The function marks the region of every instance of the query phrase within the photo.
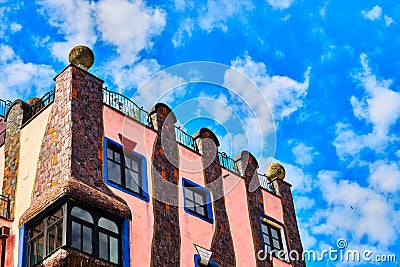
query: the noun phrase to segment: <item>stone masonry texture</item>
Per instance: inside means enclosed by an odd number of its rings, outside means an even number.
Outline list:
[[[214,134],[209,130],[204,128],[200,130],[199,137],[201,141],[203,159],[204,173],[206,187],[211,193],[213,197],[217,197],[217,199],[213,199],[213,206],[215,210],[215,219],[214,217],[215,230],[211,248],[212,254],[211,259],[222,266],[227,267],[234,266],[236,265],[234,248],[225,203],[222,175],[222,171],[219,160],[218,153],[218,149],[219,143]]]
[[[278,186],[280,194],[282,198],[283,212],[284,223],[287,230],[287,234],[289,238],[289,242],[290,250],[294,250],[298,252],[298,255],[302,255],[303,249],[298,228],[298,226],[295,212],[293,199],[291,191],[291,185],[286,182],[282,180],[278,179],[276,185]],[[305,263],[302,259],[296,260],[298,261],[293,261],[292,264],[295,267],[306,267]]]
[[[56,77],[55,97],[40,150],[39,159],[31,206],[23,215],[20,220],[20,225],[31,219],[60,196],[68,195],[77,201],[101,208],[119,216],[129,218],[131,213],[125,201],[113,194],[103,181],[103,161],[102,154],[103,148],[102,81],[89,73],[77,67],[70,65]]]
[[[179,266],[180,260],[180,254],[179,250],[181,242],[179,224],[179,201],[178,197],[179,189],[179,171],[178,167],[179,159],[178,145],[176,141],[175,126],[176,119],[172,111],[165,104],[157,104],[150,114],[155,118],[154,121],[158,133],[153,148],[152,164],[153,186],[154,231],[152,243],[151,260],[151,266],[157,267],[162,266]]]
[[[65,246],[59,248],[43,261],[34,267],[115,267],[119,266],[107,261],[97,258],[92,255],[85,253],[70,247]]]
[[[253,155],[246,151],[241,152],[241,163],[242,171],[245,181],[250,222],[253,238],[254,249],[256,254],[255,257],[257,262],[257,266],[264,267],[268,267],[272,266],[269,256],[265,261],[258,260],[257,254],[260,250],[264,250],[262,240],[262,236],[260,221],[260,214],[264,214],[264,209],[262,189],[259,185],[256,190],[251,192],[249,189],[250,188],[250,184],[253,179],[259,184],[259,180],[257,174],[258,163]]]
[[[6,128],[6,133],[4,147],[5,160],[4,169],[4,175],[2,187],[2,194],[6,196],[10,199],[9,207],[8,208],[10,213],[9,215],[9,219],[14,219],[14,213],[18,172],[19,163],[20,155],[20,129],[24,122],[28,119],[29,109],[29,105],[21,101],[15,101],[9,110],[6,117],[7,121]],[[0,207],[1,209],[1,214],[7,214],[7,206],[5,202],[2,202]]]

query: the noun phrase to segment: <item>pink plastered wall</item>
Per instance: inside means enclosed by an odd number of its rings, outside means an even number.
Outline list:
[[[150,266],[150,262],[154,219],[152,202],[146,202],[132,195],[124,193],[117,189],[110,187],[115,194],[123,198],[127,203],[132,213],[132,219],[130,227],[130,243],[134,244],[131,248],[130,252],[131,258],[131,266]],[[134,151],[142,155],[146,158],[147,166],[148,188],[149,192],[152,192],[151,173],[152,151],[154,142],[157,134],[155,132],[141,124],[104,105],[103,113],[105,137],[109,138],[116,142],[121,143],[119,136],[120,133],[126,138],[136,143]]]
[[[204,187],[204,177],[202,157],[194,152],[178,144],[180,157],[179,164],[180,184],[179,197],[179,206],[180,204],[179,213],[180,222],[181,244],[181,261],[180,266],[193,266],[193,262],[194,256],[197,252],[193,244],[196,244],[208,249],[211,245],[212,240],[214,233],[214,225],[199,218],[187,213],[184,209],[183,189],[181,188],[182,184],[182,178],[185,178]]]
[[[293,266],[290,263],[283,261],[277,258],[273,257],[273,267],[288,267]]]
[[[231,233],[234,245],[236,262],[236,266],[241,266],[245,267],[250,266],[256,266],[256,262],[252,234],[251,227],[249,219],[249,215],[245,183],[244,179],[233,173],[223,169],[222,176],[230,175],[223,179],[226,208],[230,225]]]
[[[266,215],[275,219],[283,223],[283,210],[282,205],[281,198],[265,190],[263,190],[264,210]]]

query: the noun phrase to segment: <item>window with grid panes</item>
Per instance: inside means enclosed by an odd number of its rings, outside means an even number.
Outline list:
[[[284,259],[284,249],[282,240],[281,231],[280,229],[265,222],[262,222],[261,225],[262,229],[263,239],[265,247],[267,253],[273,253],[273,255],[279,258]]]
[[[143,160],[133,154],[128,155],[123,153],[123,148],[111,142],[107,142],[107,177],[108,181],[124,188],[134,193],[139,195],[143,195],[142,188],[141,162]]]
[[[34,226],[29,229],[28,234],[28,260],[29,266],[33,266],[35,264],[41,261],[45,257],[50,254],[55,250],[62,245],[63,225],[63,212],[61,208],[54,213],[46,217]]]
[[[210,193],[208,190],[186,179],[183,179],[184,201],[184,206],[186,211],[191,214],[201,218],[207,221],[213,223],[212,208]]]

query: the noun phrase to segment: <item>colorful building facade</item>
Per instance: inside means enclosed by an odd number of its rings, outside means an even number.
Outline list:
[[[192,137],[177,127],[175,114],[166,104],[158,103],[148,113],[122,95],[103,88],[103,81],[86,70],[91,65],[80,58],[76,61],[69,59],[72,63],[55,77],[55,88],[42,98],[34,98],[26,101],[0,102],[0,145],[0,179],[2,185],[0,203],[0,229],[2,266],[253,266],[306,266],[303,260],[290,257],[303,251],[298,229],[290,185],[284,181],[284,169],[278,164],[271,165],[266,175],[258,175],[258,162],[250,152],[244,151],[232,159],[218,150],[219,144],[218,137],[207,128],[202,128]],[[82,49],[89,57],[91,51]]]

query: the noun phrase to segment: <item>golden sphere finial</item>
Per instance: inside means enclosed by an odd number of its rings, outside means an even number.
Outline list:
[[[267,176],[269,180],[274,180],[275,178],[283,180],[285,177],[286,172],[285,171],[284,167],[279,163],[273,163],[269,165],[266,170],[266,176]]]
[[[77,66],[82,67],[87,70],[93,65],[94,61],[94,54],[92,50],[88,47],[83,45],[78,45],[80,46],[76,46],[70,51],[69,56],[69,62]]]

